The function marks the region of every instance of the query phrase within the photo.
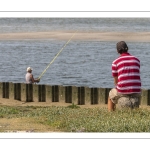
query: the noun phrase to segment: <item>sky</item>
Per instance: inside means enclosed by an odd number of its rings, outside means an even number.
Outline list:
[[[55,1],[49,0],[4,0],[6,1],[1,1],[0,12],[0,17],[56,17],[88,17],[139,17],[150,17],[149,5],[148,0],[127,0],[123,1],[117,0],[69,0],[53,0]]]

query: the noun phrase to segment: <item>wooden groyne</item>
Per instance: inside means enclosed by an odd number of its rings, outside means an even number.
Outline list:
[[[0,82],[0,97],[2,98],[11,99],[28,102],[54,102],[73,103],[78,105],[82,105],[91,104],[91,105],[98,104],[107,104],[108,94],[111,88],[92,88],[86,87],[66,86],[52,85],[32,84],[19,83],[5,82]],[[150,105],[150,90],[148,89],[142,89],[142,96],[140,101],[140,105]]]

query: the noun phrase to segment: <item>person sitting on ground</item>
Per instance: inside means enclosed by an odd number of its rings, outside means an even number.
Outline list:
[[[26,83],[30,84],[35,83],[39,83],[40,81],[40,79],[34,79],[32,72],[33,69],[30,67],[28,67],[27,70],[26,76],[25,77]]]
[[[114,111],[116,108],[116,104],[118,104],[118,107],[124,108],[131,108],[131,109],[140,107],[139,106],[139,104],[141,93],[141,88],[140,69],[140,60],[136,57],[128,53],[128,48],[127,44],[123,41],[121,41],[116,44],[117,51],[120,55],[119,57],[112,62],[112,75],[114,79],[115,88],[111,89],[109,93],[108,102],[108,111]]]

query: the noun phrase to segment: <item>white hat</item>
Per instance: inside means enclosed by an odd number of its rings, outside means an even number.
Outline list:
[[[29,68],[28,66],[27,71],[32,71],[33,70],[30,66]]]

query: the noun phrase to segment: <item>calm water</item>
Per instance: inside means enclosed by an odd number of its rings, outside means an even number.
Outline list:
[[[113,87],[113,79],[111,75],[111,62],[119,55],[115,51],[116,43],[112,42],[86,41],[71,41],[64,49],[54,62],[53,62],[44,75],[43,75],[39,84],[62,85],[89,86],[87,87],[106,87],[110,88]],[[0,41],[0,82],[25,82],[26,67],[31,66],[33,69],[34,77],[39,77],[44,70],[67,41],[61,41],[51,39],[43,40],[10,40]],[[68,30],[91,31],[119,31],[150,32],[150,19],[146,18],[135,18],[130,19],[124,18],[92,18],[78,18],[74,19],[70,18],[56,18],[58,19],[50,18],[0,18],[0,33],[25,32],[36,32],[43,31],[45,32],[61,30],[62,31]],[[142,88],[146,88],[150,89],[149,79],[150,75],[149,59],[150,53],[150,43],[134,42],[128,42],[129,52],[134,55],[138,57],[141,61],[141,70]]]

